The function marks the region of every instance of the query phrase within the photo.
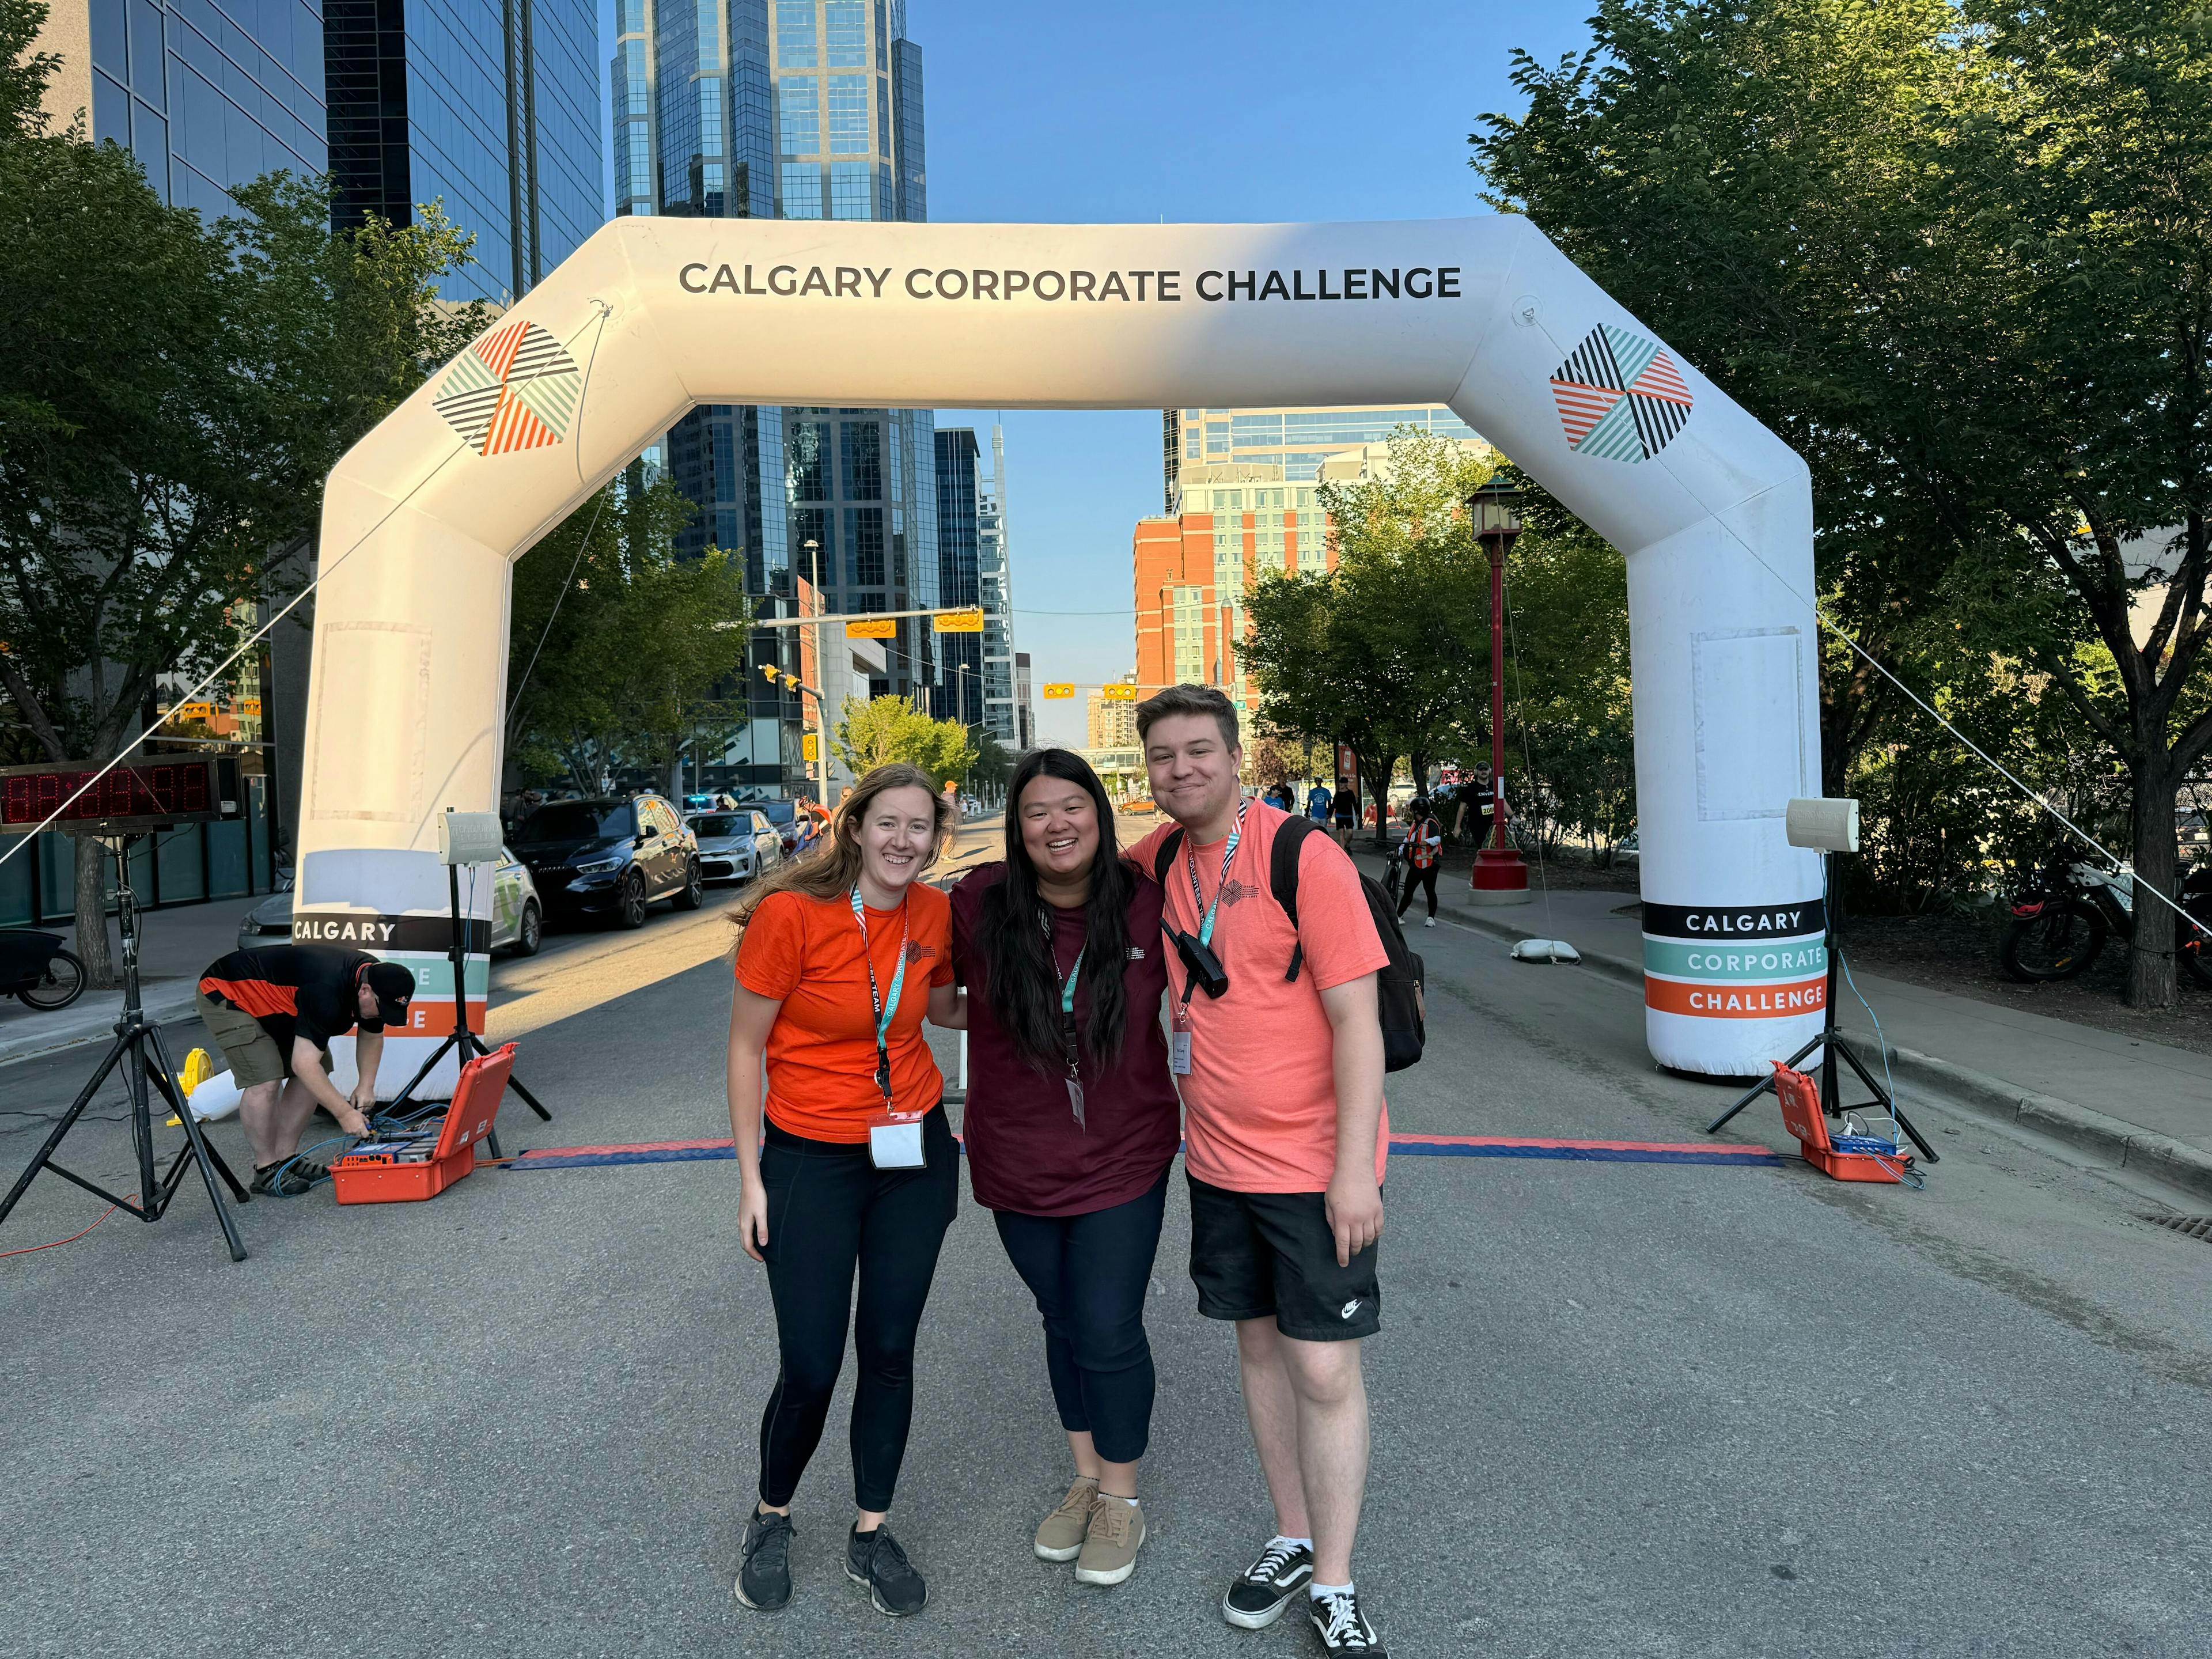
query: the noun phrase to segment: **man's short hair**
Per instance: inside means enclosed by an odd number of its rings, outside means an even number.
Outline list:
[[[1213,717],[1220,728],[1225,748],[1241,748],[1238,719],[1235,707],[1223,692],[1211,686],[1187,684],[1167,687],[1138,705],[1135,716],[1140,746],[1146,741],[1151,727],[1164,718],[1183,715],[1205,715]]]

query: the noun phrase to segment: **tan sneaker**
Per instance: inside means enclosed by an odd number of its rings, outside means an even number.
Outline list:
[[[1100,1496],[1094,1503],[1074,1575],[1079,1583],[1109,1586],[1123,1582],[1133,1573],[1138,1550],[1145,1541],[1146,1528],[1140,1504]]]
[[[1064,1562],[1073,1559],[1083,1551],[1091,1515],[1098,1491],[1098,1481],[1091,1477],[1078,1477],[1060,1504],[1040,1525],[1034,1541],[1035,1554],[1046,1561]]]

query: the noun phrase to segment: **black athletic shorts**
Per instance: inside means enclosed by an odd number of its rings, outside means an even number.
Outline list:
[[[1370,1243],[1346,1267],[1338,1266],[1334,1236],[1327,1218],[1322,1193],[1264,1194],[1226,1190],[1188,1176],[1191,1203],[1191,1274],[1198,1290],[1200,1312],[1211,1319],[1237,1321],[1273,1316],[1281,1333],[1295,1339],[1320,1341],[1352,1340],[1376,1334],[1381,1325],[1376,1243]]]

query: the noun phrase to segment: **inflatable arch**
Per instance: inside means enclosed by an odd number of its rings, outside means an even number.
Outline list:
[[[511,562],[696,404],[1070,408],[1447,403],[1627,556],[1650,1052],[1664,1066],[1719,1075],[1751,1073],[1802,1043],[1821,1017],[1821,887],[1816,858],[1784,842],[1785,800],[1819,791],[1809,475],[1798,457],[1596,287],[1523,217],[1362,224],[1056,226],[624,218],[608,224],[354,448],[331,474],[325,499],[301,816],[295,938],[349,942],[410,961],[422,988],[413,1031],[386,1063],[411,1069],[453,1016],[436,814],[495,807],[501,779]],[[475,955],[464,1000],[481,1020],[487,959]]]

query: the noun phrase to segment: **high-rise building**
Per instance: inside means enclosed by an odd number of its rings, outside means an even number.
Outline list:
[[[1017,736],[1016,752],[1025,752],[1036,747],[1036,734],[1030,653],[1017,652],[1014,657],[1014,702]]]
[[[985,725],[994,737],[1007,748],[1018,750],[1023,744],[1015,684],[1010,554],[1006,501],[1006,477],[1003,428],[993,426],[990,473],[977,469],[977,591],[984,623],[981,646]]]
[[[1091,750],[1110,750],[1133,748],[1137,744],[1134,699],[1107,700],[1102,689],[1093,689],[1088,693],[1085,747]],[[1133,685],[1137,678],[1133,672],[1126,680]]]
[[[344,228],[373,213],[398,225],[411,222],[416,206],[435,202],[459,228],[475,235],[475,265],[445,283],[447,297],[510,300],[528,291],[605,221],[595,56],[597,11],[586,0],[323,0],[333,216]]]
[[[935,429],[939,605],[972,608],[981,604],[978,570],[979,451],[973,428],[945,427]],[[976,726],[983,722],[982,635],[947,634],[936,636],[941,680],[931,705],[933,714]]]
[[[917,221],[926,216],[921,54],[907,35],[904,0],[617,0],[617,51],[611,63],[617,214]],[[666,436],[664,457],[674,484],[699,510],[678,541],[679,550],[744,550],[748,591],[770,613],[790,605],[794,568],[812,575],[831,611],[921,609],[941,604],[933,420],[928,411],[707,405],[690,412]],[[775,791],[803,782],[797,760],[798,703],[754,678],[751,732],[727,756],[726,785]],[[871,690],[903,694],[934,708],[944,696],[938,641],[927,618],[904,618],[885,649],[885,674]],[[757,632],[754,662],[788,649],[777,630]]]
[[[1246,463],[1279,468],[1282,480],[1293,483],[1316,479],[1322,459],[1351,446],[1382,441],[1401,423],[1442,436],[1465,439],[1478,435],[1446,406],[1294,408],[1237,410],[1192,408],[1163,410],[1164,512],[1170,516],[1181,512],[1179,477],[1189,466]]]

